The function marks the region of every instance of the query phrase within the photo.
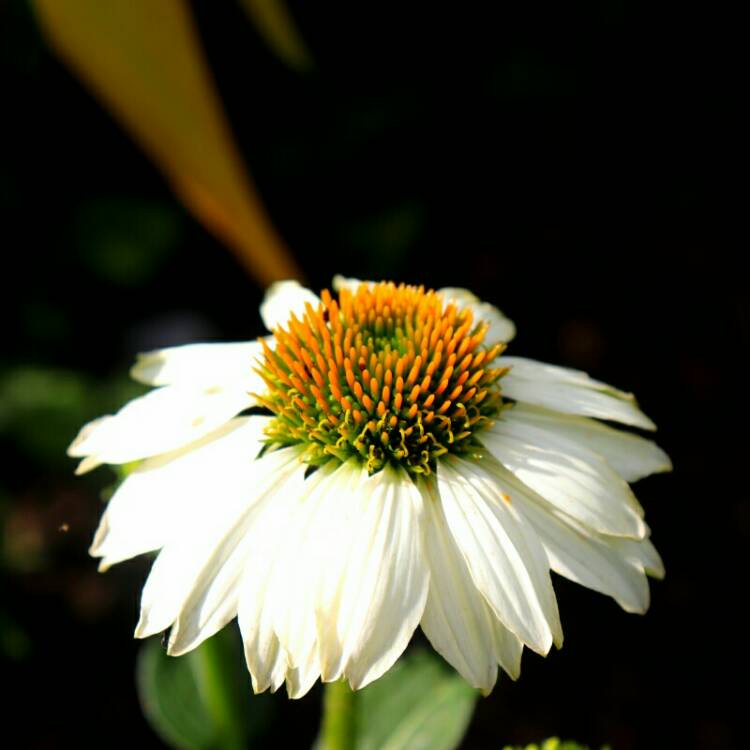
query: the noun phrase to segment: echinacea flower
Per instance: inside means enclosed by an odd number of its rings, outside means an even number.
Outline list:
[[[237,616],[255,691],[275,690],[285,681],[290,697],[303,696],[319,677],[325,682],[345,678],[355,690],[378,678],[396,661],[419,625],[436,650],[473,686],[490,692],[500,667],[516,679],[524,645],[543,655],[563,638],[550,570],[615,599],[626,611],[643,613],[649,605],[648,575],[660,577],[664,570],[628,482],[670,468],[669,458],[652,442],[597,420],[606,420],[647,430],[655,429],[631,396],[573,370],[504,355],[515,326],[495,308],[462,289],[426,291],[421,287],[337,279],[338,294],[317,296],[292,281],[273,285],[260,311],[271,335],[258,341],[180,346],[140,355],[131,375],[156,389],[84,427],[68,451],[84,472],[98,465],[138,462],[109,502],[91,548],[103,568],[143,553],[160,550],[143,589],[138,638],[169,630],[168,652],[178,655],[191,650]]]

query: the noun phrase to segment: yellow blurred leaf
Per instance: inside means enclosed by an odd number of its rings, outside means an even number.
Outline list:
[[[281,278],[300,278],[299,270],[273,225],[244,168],[209,71],[189,8],[180,0],[33,0],[41,25],[59,54],[103,101],[157,163],[187,207],[237,254],[246,268],[262,285]]]
[[[296,25],[293,17],[289,11],[284,0],[240,0],[258,31],[272,50],[292,68],[303,71],[309,70],[312,66],[312,58]]]

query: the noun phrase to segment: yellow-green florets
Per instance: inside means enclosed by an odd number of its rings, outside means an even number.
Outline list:
[[[439,293],[419,287],[384,283],[360,284],[356,290],[342,289],[337,300],[325,289],[319,307],[308,304],[301,319],[293,314],[286,326],[274,330],[274,344],[264,343],[265,356],[259,370],[269,390],[257,397],[275,416],[266,431],[270,444],[307,444],[305,459],[316,466],[333,458],[342,462],[359,455],[373,474],[389,462],[400,465],[413,475],[431,473],[442,454],[467,452],[475,442],[471,438],[499,412],[503,405],[498,381],[506,370],[490,366],[505,345],[483,346],[487,324],[474,321],[472,310],[445,303]]]

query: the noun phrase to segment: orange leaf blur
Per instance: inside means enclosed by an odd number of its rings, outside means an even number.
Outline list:
[[[234,251],[249,273],[263,285],[282,278],[300,278],[300,271],[273,225],[243,165],[220,102],[190,12],[183,0],[110,0],[32,0],[43,28],[58,53],[99,97],[155,161],[187,207]]]
[[[296,25],[294,18],[283,0],[240,0],[258,32],[265,40],[268,46],[290,67],[301,72],[308,71],[312,68],[313,64],[312,58]]]

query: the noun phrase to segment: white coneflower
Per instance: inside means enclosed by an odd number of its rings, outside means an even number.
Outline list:
[[[629,482],[670,467],[669,458],[652,442],[595,420],[609,420],[645,429],[655,427],[630,396],[576,371],[503,355],[515,327],[498,310],[461,289],[426,291],[422,287],[337,279],[338,296],[324,291],[320,298],[291,281],[272,286],[260,311],[272,335],[257,342],[181,346],[141,355],[131,374],[157,389],[83,428],[69,450],[84,471],[103,463],[140,462],[119,487],[106,509],[91,549],[103,568],[141,553],[160,550],[144,588],[138,638],[169,630],[168,651],[176,655],[191,650],[237,616],[255,690],[277,689],[284,681],[292,698],[304,695],[317,680],[346,679],[358,689],[382,675],[398,659],[418,625],[439,653],[474,686],[487,693],[496,682],[498,666],[517,678],[523,645],[543,655],[563,638],[549,570],[613,597],[626,611],[645,612],[650,599],[646,575],[661,576],[663,569]],[[266,413],[237,416],[251,406]]]

